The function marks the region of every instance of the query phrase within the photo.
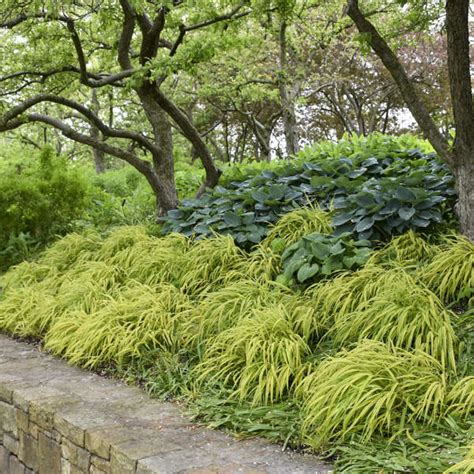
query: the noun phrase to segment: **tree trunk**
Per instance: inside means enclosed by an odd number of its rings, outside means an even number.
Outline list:
[[[460,227],[461,233],[469,238],[474,243],[474,150],[456,150],[456,161],[458,164],[455,169],[454,172],[458,194],[458,200],[456,206],[456,210],[460,223]]]
[[[295,155],[299,150],[299,139],[298,134],[295,108],[295,104],[293,99],[288,91],[288,64],[287,59],[286,22],[283,21],[280,26],[279,44],[280,50],[279,92],[282,110],[282,115],[287,155]]]
[[[156,102],[153,96],[145,86],[138,91],[145,112],[149,121],[152,126],[155,142],[160,151],[152,156],[155,175],[153,184],[149,181],[157,199],[157,212],[158,216],[165,215],[167,211],[175,209],[179,204],[174,175],[173,143],[172,136],[172,128],[166,113]]]
[[[95,166],[96,174],[101,174],[105,172],[106,168],[104,159],[105,155],[104,152],[93,147],[92,150]],[[91,109],[97,114],[99,113],[100,105],[97,97],[97,93],[95,89],[93,89],[92,94],[92,105]],[[99,140],[101,138],[99,130],[92,124],[90,133],[92,138]]]
[[[197,194],[199,198],[208,188],[212,188],[216,186],[222,173],[216,166],[207,146],[196,128],[185,113],[178,107],[158,88],[154,88],[152,92],[154,99],[161,109],[168,114],[181,130],[183,134],[193,146],[200,159],[205,171],[205,178]]]
[[[95,166],[96,174],[103,174],[106,170],[105,159],[105,155],[103,151],[92,147],[92,152]],[[90,132],[91,137],[98,140],[101,138],[99,130],[96,127],[92,126]]]
[[[458,201],[456,209],[460,222],[461,232],[474,242],[474,113],[470,67],[469,34],[469,6],[470,0],[447,0],[446,7],[446,21],[448,60],[448,68],[450,83],[450,88],[456,131],[453,158],[454,163],[451,167],[456,178],[456,184],[458,192]]]

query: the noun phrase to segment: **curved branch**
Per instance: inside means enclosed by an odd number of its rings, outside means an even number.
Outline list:
[[[33,122],[40,122],[51,126],[59,130],[66,137],[72,140],[95,148],[125,161],[133,166],[139,171],[144,174],[153,171],[150,163],[137,157],[137,156],[129,151],[121,149],[87,135],[78,132],[68,125],[61,121],[52,117],[43,114],[31,113],[22,118],[11,121],[5,124],[0,121],[0,132],[12,130]]]
[[[90,109],[71,100],[58,96],[50,94],[40,94],[30,99],[29,99],[7,111],[0,119],[0,124],[7,124],[12,120],[21,116],[25,112],[32,107],[43,102],[49,102],[59,104],[75,110],[81,114],[91,123],[101,131],[105,136],[132,140],[147,149],[152,153],[158,153],[157,147],[144,136],[137,132],[122,130],[109,127]]]

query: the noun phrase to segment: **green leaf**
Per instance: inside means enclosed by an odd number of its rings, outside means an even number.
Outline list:
[[[241,225],[242,221],[240,217],[236,214],[231,212],[228,212],[223,215],[223,219],[226,224],[231,227],[237,227]]]
[[[411,207],[411,208],[406,207],[402,207],[402,208],[398,210],[398,215],[405,221],[407,221],[411,219],[415,213],[416,212],[415,208]]]
[[[315,257],[321,262],[325,260],[331,253],[330,246],[320,242],[318,243],[314,242],[310,244],[311,254]]]
[[[358,205],[365,208],[366,207],[372,207],[376,205],[377,205],[377,203],[373,196],[369,194],[360,194],[355,197],[355,200]]]
[[[330,247],[330,253],[333,255],[339,255],[345,252],[345,249],[342,244],[341,241],[338,241],[338,242]]]
[[[355,230],[358,232],[363,232],[371,228],[374,224],[375,220],[372,215],[368,217],[366,217],[357,223]]]
[[[261,190],[257,190],[253,192],[252,193],[251,195],[254,200],[261,204],[264,204],[267,199],[269,198],[268,194],[264,192]]]
[[[342,214],[335,215],[332,220],[333,225],[335,226],[339,226],[344,224],[348,222],[352,219],[353,216],[352,213],[340,213]]]
[[[311,264],[305,263],[305,264],[301,266],[297,273],[297,280],[301,283],[303,283],[318,273],[319,269],[320,268],[318,264]]]
[[[303,265],[305,264],[304,259],[300,258],[296,258],[298,259],[290,259],[286,265],[284,265],[284,273],[283,273],[286,277],[291,278],[294,273],[299,270],[299,268]]]
[[[396,197],[401,200],[403,201],[407,201],[411,202],[415,200],[416,199],[416,195],[413,191],[408,188],[400,187],[398,187],[396,193]]]
[[[280,200],[284,197],[287,190],[287,187],[282,185],[273,185],[268,188],[268,192],[271,198],[276,200]]]

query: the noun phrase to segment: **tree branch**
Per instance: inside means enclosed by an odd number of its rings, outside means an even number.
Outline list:
[[[0,119],[0,124],[7,124],[14,119],[21,118],[20,116],[30,108],[42,102],[49,102],[59,104],[75,110],[85,117],[89,122],[102,132],[105,136],[132,140],[147,149],[152,153],[159,151],[155,145],[141,134],[137,132],[115,129],[108,126],[92,111],[86,107],[68,99],[50,94],[40,94],[30,99],[29,99],[7,111]]]
[[[30,19],[43,19],[46,21],[59,21],[66,24],[66,26],[71,35],[79,65],[79,69],[73,66],[65,66],[64,71],[60,70],[49,74],[50,75],[61,72],[75,72],[80,74],[80,79],[81,83],[90,87],[95,88],[102,87],[106,85],[113,85],[132,75],[135,71],[130,64],[129,67],[124,68],[121,72],[113,74],[95,74],[87,72],[87,63],[80,38],[75,26],[75,21],[70,17],[63,15],[49,15],[45,13],[35,13],[37,14],[21,15],[7,22],[0,24],[0,28],[12,28]],[[40,75],[44,75],[42,72]]]
[[[127,0],[120,0],[121,5],[124,17],[118,48],[118,61],[123,71],[126,70],[132,69],[132,65],[130,55],[130,47],[135,27],[135,14],[133,9]]]
[[[155,20],[151,25],[147,31],[143,31],[143,38],[142,45],[140,53],[140,63],[143,65],[156,56],[160,43],[161,32],[163,31],[165,24],[165,19],[166,11],[165,7],[161,7]]]
[[[105,153],[116,157],[128,163],[140,172],[145,175],[155,190],[156,186],[156,176],[150,163],[137,157],[134,153],[110,145],[102,141],[78,132],[63,122],[47,115],[33,113],[27,115],[24,119],[9,122],[6,127],[0,122],[0,131],[12,130],[28,123],[37,122],[43,123],[53,127],[60,131],[62,135],[76,142],[90,146]]]
[[[247,10],[243,12],[237,13],[245,6],[246,2],[243,1],[234,9],[229,13],[220,15],[212,19],[207,20],[190,26],[180,25],[180,31],[178,36],[171,49],[169,54],[171,57],[175,55],[179,47],[182,43],[186,34],[186,33],[209,26],[216,23],[228,20],[234,20],[248,15],[253,11]]]

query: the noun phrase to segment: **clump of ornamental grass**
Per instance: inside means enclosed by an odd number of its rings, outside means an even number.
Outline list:
[[[474,376],[467,376],[458,380],[451,389],[448,396],[449,410],[450,414],[455,415],[468,417],[473,415],[474,405]]]
[[[85,263],[77,264],[68,271],[62,274],[55,283],[56,289],[56,306],[55,310],[59,315],[61,312],[82,310],[90,314],[108,302],[113,295],[120,291],[123,284],[125,284],[127,277],[120,267],[101,261],[93,261]]]
[[[87,367],[95,367],[110,363],[121,365],[134,358],[140,357],[148,352],[159,348],[165,350],[177,350],[179,332],[177,328],[179,323],[179,316],[188,306],[188,299],[172,285],[162,284],[153,288],[135,282],[125,289],[114,299],[110,298],[107,304],[90,314],[83,312],[70,312],[56,319],[45,337],[45,347],[57,354],[63,355],[73,363]]]
[[[194,347],[204,342],[210,338],[236,325],[242,320],[251,316],[256,308],[261,308],[270,303],[275,301],[278,296],[278,291],[269,283],[263,285],[253,280],[242,280],[230,284],[211,292],[201,294],[196,305],[190,310],[183,324],[183,333],[188,340],[186,345]]]
[[[303,416],[302,433],[307,443],[318,449],[333,441],[345,441],[354,434],[358,434],[362,443],[368,443],[376,434],[391,435],[399,432],[413,421],[422,420],[428,424],[438,419],[444,414],[447,391],[447,383],[442,367],[439,362],[426,353],[419,351],[410,352],[373,341],[364,341],[351,350],[346,350],[324,361],[299,383],[296,389],[296,395],[302,402],[302,412]]]
[[[432,259],[437,250],[436,246],[430,244],[421,236],[412,230],[392,239],[386,246],[372,254],[368,261],[367,265],[376,264],[390,264],[394,263],[397,265],[418,265],[423,262]]]
[[[464,237],[459,235],[453,235],[446,238],[444,243],[440,245],[439,251],[430,264],[420,270],[419,277],[444,303],[449,303],[456,302],[464,298],[469,298],[472,300],[474,293],[474,244]]]
[[[300,208],[287,213],[280,218],[270,230],[261,244],[263,248],[270,248],[278,253],[282,253],[285,248],[295,243],[304,236],[313,233],[330,234],[334,230],[331,223],[332,216],[330,212],[324,211],[315,205]]]
[[[258,245],[248,256],[246,263],[245,274],[247,278],[251,278],[260,283],[263,284],[275,279],[282,271],[281,262],[281,255],[273,250],[269,247],[263,247],[262,245]]]
[[[427,353],[440,362],[445,367],[456,368],[456,336],[450,320],[452,314],[444,308],[436,296],[429,290],[410,284],[403,284],[399,281],[398,285],[386,286],[384,291],[365,301],[353,311],[348,313],[343,311],[334,313],[334,323],[327,336],[341,346],[365,339],[370,339],[390,343],[397,347],[408,350],[413,349],[418,349]]]
[[[0,290],[17,289],[21,287],[28,287],[31,285],[38,283],[56,276],[59,272],[54,268],[45,264],[40,264],[36,262],[29,262],[25,261],[9,269],[10,270],[0,277]]]
[[[318,283],[308,288],[305,293],[319,309],[324,318],[325,324],[330,327],[333,323],[335,316],[346,317],[353,312],[367,307],[369,300],[394,288],[401,287],[412,287],[417,285],[417,280],[402,267],[387,268],[376,265],[367,265],[355,272],[344,272],[332,280]]]
[[[131,247],[140,242],[150,240],[149,230],[144,226],[124,226],[112,230],[107,237],[106,237],[97,253],[98,258],[106,261],[114,257],[120,251]]]
[[[272,403],[278,400],[291,390],[295,377],[300,373],[304,358],[311,351],[305,339],[295,332],[284,305],[270,305],[265,308],[255,310],[252,316],[242,320],[233,327],[222,332],[210,340],[202,360],[194,369],[195,379],[199,386],[216,383],[222,384],[233,389],[233,396],[243,399],[250,399],[254,403]]]
[[[243,266],[245,266],[245,254],[235,243],[231,236],[217,236],[213,238],[198,240],[191,246],[184,256],[180,263],[179,285],[186,294],[195,295],[201,292],[216,289],[233,281],[241,279],[243,274]]]
[[[181,234],[169,234],[163,238],[147,237],[137,241],[133,246],[123,248],[115,255],[109,259],[111,263],[118,265],[126,272],[129,279],[132,279],[148,285],[155,285],[163,282],[176,283],[181,270],[181,264],[184,256],[190,246],[190,240]]]
[[[27,287],[25,286],[10,288],[6,296],[0,300],[0,329],[17,336],[38,338],[43,336],[50,326],[56,315],[51,309],[54,307],[55,301],[54,295],[46,291],[44,287],[38,284],[33,284]]]
[[[102,243],[100,236],[96,233],[91,232],[83,235],[75,233],[72,233],[59,240],[41,254],[38,263],[55,269],[59,272],[65,271],[73,266],[77,263],[90,261],[96,259],[96,256],[101,247]]]
[[[319,341],[322,336],[327,332],[328,327],[326,326],[318,307],[314,305],[313,301],[309,298],[298,293],[292,292],[287,288],[280,288],[280,292],[275,300],[279,305],[283,307],[287,318],[291,323],[293,330],[311,345]]]

